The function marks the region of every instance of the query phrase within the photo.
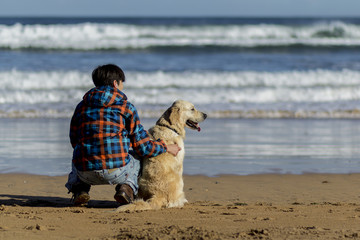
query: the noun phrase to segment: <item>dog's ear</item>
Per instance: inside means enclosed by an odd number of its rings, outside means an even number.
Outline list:
[[[179,108],[173,106],[168,108],[157,122],[157,124],[161,124],[163,125],[170,126],[177,123],[180,117]]]
[[[170,125],[177,125],[175,124],[180,123],[180,109],[177,107],[171,107],[169,110],[169,121]]]

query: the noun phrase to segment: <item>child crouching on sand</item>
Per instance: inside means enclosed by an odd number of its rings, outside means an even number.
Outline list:
[[[168,152],[176,156],[180,149],[176,144],[166,146],[164,142],[160,139],[155,141],[151,140],[147,132],[141,124],[136,108],[127,99],[126,95],[122,92],[125,79],[124,73],[119,66],[111,64],[96,67],[92,74],[92,77],[95,87],[85,94],[82,101],[78,104],[71,120],[70,133],[70,140],[73,148],[72,171],[69,175],[68,181],[65,185],[69,191],[73,193],[73,204],[78,205],[87,203],[90,199],[89,192],[91,185],[110,184],[116,184],[116,192],[114,196],[115,200],[122,204],[126,204],[132,202],[138,190],[138,184],[137,180],[139,173],[140,165],[140,161],[132,156],[130,147],[141,157],[154,157],[165,152]]]

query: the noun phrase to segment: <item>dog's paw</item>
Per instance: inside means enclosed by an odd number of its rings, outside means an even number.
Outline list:
[[[185,203],[187,203],[189,202],[185,199],[180,199],[178,200],[173,202],[169,202],[167,206],[169,208],[179,208],[183,207]]]

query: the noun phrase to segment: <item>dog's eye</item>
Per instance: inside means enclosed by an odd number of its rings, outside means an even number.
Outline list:
[[[195,111],[195,108],[192,108],[191,111]]]

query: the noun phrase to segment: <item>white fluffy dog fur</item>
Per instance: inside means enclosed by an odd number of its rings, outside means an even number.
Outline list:
[[[187,201],[183,189],[184,184],[182,175],[183,171],[183,163],[185,152],[184,142],[185,136],[185,127],[200,131],[199,123],[205,120],[207,115],[195,109],[192,103],[182,100],[177,100],[165,112],[156,123],[156,125],[149,129],[149,133],[153,139],[161,139],[167,144],[177,144],[181,149],[176,157],[169,153],[165,153],[153,158],[143,160],[142,174],[139,180],[139,192],[136,200],[131,204],[120,206],[117,210],[118,212],[127,211],[147,210],[176,207],[182,207]]]

